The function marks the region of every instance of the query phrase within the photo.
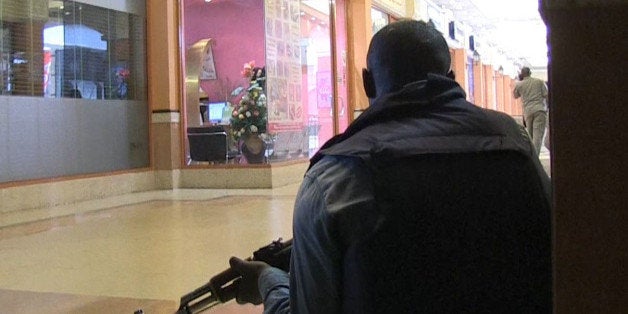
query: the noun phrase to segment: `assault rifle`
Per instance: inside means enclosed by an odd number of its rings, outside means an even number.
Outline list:
[[[236,297],[240,276],[235,270],[229,268],[211,278],[209,282],[189,293],[181,296],[180,307],[175,314],[192,314],[199,313],[221,303],[224,303]],[[271,266],[281,269],[285,271],[289,271],[290,256],[292,247],[292,238],[282,243],[282,238],[281,238],[255,251],[249,260],[261,261],[265,262]]]

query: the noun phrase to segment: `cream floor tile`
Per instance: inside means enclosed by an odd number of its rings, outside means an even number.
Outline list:
[[[229,256],[247,257],[255,250],[280,237],[291,238],[292,212],[297,185],[284,188],[269,190],[181,190],[143,193],[105,201],[101,204],[83,204],[90,209],[79,214],[6,228],[17,230],[0,236],[0,289],[124,298],[178,301],[182,295],[207,282],[211,276],[227,268]],[[239,312],[259,312],[259,307],[241,307],[233,304],[216,311]]]
[[[131,193],[118,196],[52,207],[8,212],[0,212],[0,227],[9,226],[29,222],[93,211],[107,208],[144,202],[151,200],[207,200],[219,197],[234,195],[296,195],[299,185],[298,183],[272,189],[182,189]]]

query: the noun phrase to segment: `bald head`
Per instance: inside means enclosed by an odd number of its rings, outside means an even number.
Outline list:
[[[374,98],[374,92],[379,96],[386,93],[398,90],[406,84],[427,78],[427,73],[446,75],[450,68],[451,60],[447,43],[441,34],[434,28],[421,21],[409,20],[402,20],[388,25],[375,34],[370,43],[367,58],[367,65],[368,69],[365,74],[370,76],[372,87],[376,91],[369,91],[368,82],[364,82],[368,97]]]

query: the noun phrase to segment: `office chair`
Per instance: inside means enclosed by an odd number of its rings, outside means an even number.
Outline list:
[[[227,154],[228,150],[227,145],[227,133],[223,131],[221,132],[197,133],[192,133],[188,132],[188,137],[190,152],[190,161],[203,162],[210,162],[227,163]]]

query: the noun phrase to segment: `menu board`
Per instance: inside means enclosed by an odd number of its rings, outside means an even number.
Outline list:
[[[302,77],[301,73],[300,24],[300,0],[266,0],[265,5],[266,59],[266,89],[268,108],[269,131],[274,132],[290,130],[301,130],[303,123],[303,110],[301,102],[301,87]]]

